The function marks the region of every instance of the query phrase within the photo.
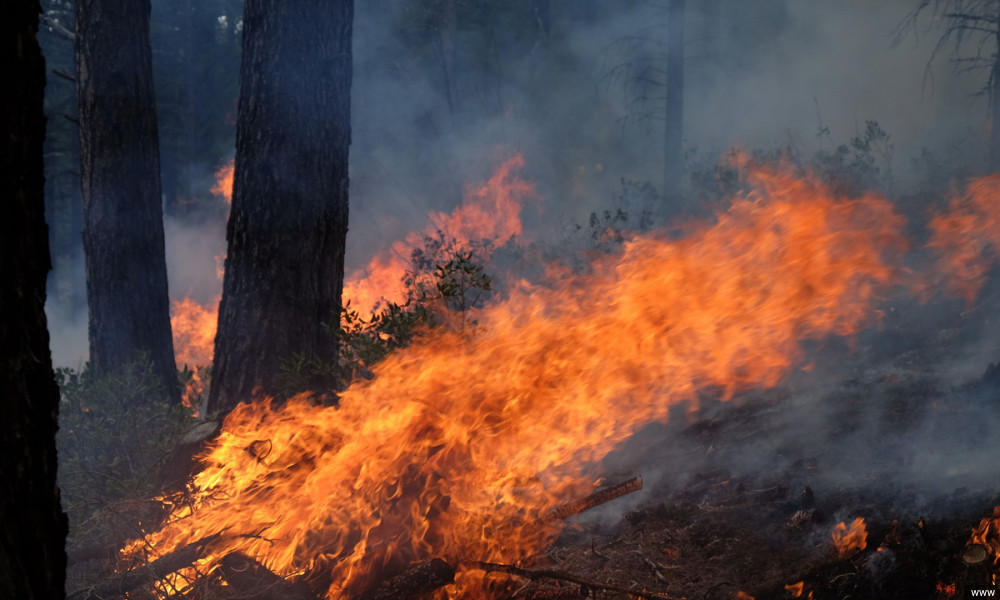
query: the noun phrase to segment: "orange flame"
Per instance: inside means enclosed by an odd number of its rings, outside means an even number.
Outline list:
[[[216,332],[219,297],[203,306],[190,297],[186,297],[182,300],[171,302],[171,324],[175,354],[177,364],[191,367],[211,365],[213,359],[214,341]],[[196,369],[187,388],[183,394],[182,400],[187,407],[194,408],[195,399],[206,391]]]
[[[234,161],[232,160],[215,170],[215,183],[210,191],[214,195],[223,199],[228,204],[232,204],[232,196],[234,176]]]
[[[885,199],[873,193],[857,199],[838,197],[812,175],[796,176],[783,169],[758,166],[748,175],[756,190],[733,200],[730,209],[678,241],[652,236],[628,240],[621,255],[599,261],[590,273],[534,285],[522,282],[505,301],[481,310],[481,329],[470,336],[440,329],[374,367],[375,378],[344,391],[338,408],[317,408],[300,396],[277,408],[262,401],[233,410],[192,483],[190,501],[178,505],[166,526],[128,549],[158,556],[208,535],[222,534],[203,562],[211,564],[230,551],[247,552],[279,575],[310,573],[327,582],[327,598],[351,597],[382,575],[413,561],[439,555],[460,568],[454,596],[474,597],[482,579],[469,566],[473,561],[526,562],[555,537],[561,526],[544,519],[547,509],[590,490],[597,476],[594,464],[646,422],[667,420],[671,404],[695,400],[695,390],[711,385],[729,394],[748,387],[776,385],[801,357],[800,339],[856,332],[880,318],[872,303],[897,279],[895,265],[906,245],[901,233],[903,220]]]
[[[804,581],[800,581],[794,584],[785,585],[784,589],[791,594],[796,598],[801,597],[804,590]]]
[[[203,306],[188,296],[182,300],[173,302],[171,308],[171,324],[173,335],[176,360],[178,364],[203,366],[211,364],[217,323],[217,311],[220,297]]]
[[[978,544],[982,546],[986,549],[987,555],[992,562],[993,571],[991,575],[993,585],[1000,583],[1000,506],[994,507],[992,516],[984,518],[979,524],[973,532],[968,544]]]
[[[838,523],[833,530],[831,536],[833,544],[841,558],[845,558],[858,551],[865,549],[867,544],[867,530],[864,518],[858,517],[852,523],[849,528],[844,522]]]
[[[947,214],[935,217],[930,223],[932,237],[927,246],[939,252],[938,269],[944,275],[945,283],[971,303],[983,282],[987,271],[1000,255],[1000,173],[971,180],[963,194],[954,197],[950,200]]]
[[[433,237],[439,230],[455,240],[457,251],[471,242],[489,240],[499,246],[522,233],[522,224],[519,216],[524,200],[537,198],[534,186],[520,178],[517,173],[524,163],[522,155],[516,154],[505,161],[484,184],[466,187],[463,196],[463,204],[447,214],[432,211],[429,216],[431,224],[419,233],[411,232],[404,241],[396,242],[390,250],[374,257],[365,268],[349,274],[345,279],[343,296],[345,303],[349,300],[353,309],[364,315],[374,312],[381,300],[402,304],[406,300],[402,282],[407,270],[411,267],[410,258],[413,249],[421,247],[425,236]]]

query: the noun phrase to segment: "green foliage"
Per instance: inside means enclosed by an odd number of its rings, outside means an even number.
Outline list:
[[[895,179],[893,171],[894,146],[888,133],[884,131],[876,120],[867,120],[863,131],[830,150],[821,150],[810,159],[797,147],[790,145],[770,150],[756,149],[749,151],[750,158],[757,163],[785,162],[798,165],[816,173],[838,193],[848,196],[855,196],[869,190],[878,190],[892,195]],[[699,154],[693,149],[687,156],[690,183],[687,190],[695,204],[709,206],[731,197],[744,189],[746,182],[733,155],[738,150],[732,150],[715,159],[711,153]],[[821,126],[819,136],[829,138],[829,129]]]
[[[56,370],[56,379],[61,391],[60,408],[60,427],[57,437],[59,460],[59,481],[63,504],[70,521],[70,547],[122,539],[129,535],[120,528],[137,526],[139,520],[148,520],[156,503],[147,502],[157,491],[158,474],[164,459],[192,422],[187,409],[170,403],[153,371],[149,356],[139,356],[114,374],[98,376],[88,365],[81,371],[63,368]]]
[[[894,182],[892,167],[894,148],[890,135],[883,130],[876,120],[867,120],[863,132],[851,138],[848,144],[841,144],[832,152],[820,152],[814,160],[814,165],[823,177],[841,191],[850,195],[854,195],[866,189],[878,189],[891,194]]]
[[[393,351],[407,346],[423,331],[433,327],[444,327],[466,334],[473,334],[478,326],[474,309],[481,307],[493,293],[493,280],[478,261],[474,250],[456,250],[458,243],[440,233],[425,237],[423,248],[415,249],[411,256],[411,266],[403,280],[408,290],[408,299],[403,304],[385,302],[378,306],[378,311],[366,317],[347,304],[343,307],[338,326],[322,324],[328,335],[337,335],[339,355],[335,363],[297,353],[282,360],[279,366],[279,393],[287,397],[314,387],[316,381],[334,381],[334,389],[313,391],[330,394],[346,388],[356,378],[372,378],[370,368],[387,357]],[[487,252],[492,251],[492,244],[485,240],[471,245]]]

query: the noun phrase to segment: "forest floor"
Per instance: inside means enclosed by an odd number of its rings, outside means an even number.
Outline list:
[[[1000,312],[994,297],[972,309],[954,304],[946,309],[915,308],[909,316],[888,315],[881,329],[843,343],[827,342],[808,351],[812,364],[779,388],[743,395],[726,402],[708,397],[667,425],[648,426],[603,464],[610,483],[641,473],[650,484],[646,490],[621,499],[626,509],[607,506],[577,518],[533,568],[673,598],[714,600],[812,598],[955,599],[1000,577],[1000,568],[990,562],[970,566],[961,559],[973,529],[1000,504],[1000,435],[1000,386],[987,358],[1000,359],[996,322]],[[581,585],[551,578],[512,580],[502,599],[581,598]],[[837,523],[850,523],[863,517],[867,535],[865,547],[838,554],[831,537]],[[590,589],[594,597],[623,598],[627,595]]]

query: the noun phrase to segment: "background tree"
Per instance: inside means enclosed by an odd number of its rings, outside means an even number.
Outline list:
[[[45,104],[47,123],[45,143],[46,216],[50,231],[50,246],[53,263],[53,271],[49,290],[58,304],[69,312],[85,309],[86,299],[82,277],[75,272],[81,252],[80,234],[82,225],[79,147],[74,69],[75,58],[74,53],[75,35],[71,30],[75,21],[75,3],[71,0],[44,0],[42,4],[43,14],[39,40],[49,70]]]
[[[655,138],[656,147],[663,147],[662,180],[658,190],[662,206],[657,212],[662,219],[682,211],[698,210],[698,203],[689,195],[691,171],[685,143],[685,100],[696,103],[708,93],[715,93],[754,68],[757,60],[764,56],[768,45],[788,25],[787,6],[776,0],[761,0],[751,3],[722,0],[688,5],[684,0],[670,0],[666,3],[633,7],[641,14],[648,14],[648,25],[616,40],[606,50],[608,63],[612,65],[607,74],[609,88],[621,86],[626,96],[625,124],[638,123],[644,132],[663,132]],[[640,141],[633,137],[631,145]]]
[[[989,169],[1000,170],[1000,0],[921,0],[915,9],[908,14],[897,30],[895,41],[897,45],[908,33],[916,33],[920,27],[920,18],[926,13],[930,17],[926,30],[941,30],[925,70],[925,84],[932,83],[931,65],[942,53],[950,48],[954,67],[962,71],[977,74],[988,73],[979,94],[987,98],[989,127]]]
[[[160,0],[152,5],[151,36],[160,141],[161,178],[165,212],[169,215],[182,216],[189,214],[205,200],[212,200],[210,191],[213,169],[232,158],[239,66],[240,26],[239,17],[243,3],[236,0]]]
[[[0,109],[8,125],[0,150],[5,169],[1,181],[5,216],[0,227],[0,275],[5,283],[0,288],[0,351],[0,399],[3,418],[0,427],[0,542],[0,597],[36,600],[64,597],[66,520],[61,510],[56,479],[56,434],[59,391],[54,381],[45,313],[46,277],[51,266],[44,212],[43,142],[45,131],[43,104],[46,65],[36,38],[40,8],[37,0],[10,4],[0,27],[2,46],[1,60],[6,67],[9,85],[0,102]]]
[[[90,363],[97,373],[114,372],[141,352],[148,354],[169,398],[180,402],[171,335],[160,187],[158,141],[149,35],[150,0],[77,0],[76,72],[78,99],[83,213],[83,230],[89,314]]]
[[[353,0],[335,0],[319,3],[303,0],[247,0],[244,8],[240,98],[238,110],[233,203],[227,229],[228,248],[208,410],[226,410],[253,397],[255,390],[273,394],[278,388],[279,361],[294,355],[331,361],[337,356],[337,338],[324,330],[322,323],[338,326],[348,212],[348,151],[350,142]]]

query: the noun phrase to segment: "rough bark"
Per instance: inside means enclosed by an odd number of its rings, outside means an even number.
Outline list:
[[[83,229],[89,313],[90,364],[99,373],[113,373],[141,353],[148,353],[154,369],[171,400],[180,402],[171,335],[160,187],[159,155],[149,32],[150,0],[77,0],[77,43],[76,47],[83,212]]]
[[[37,0],[9,4],[2,21],[2,56],[8,85],[0,101],[0,111],[8,125],[0,149],[4,173],[0,182],[4,207],[0,228],[0,349],[0,474],[0,598],[15,598],[23,600],[64,598],[66,519],[61,509],[56,481],[56,454],[55,439],[59,394],[53,374],[45,313],[46,277],[51,266],[44,212],[43,143],[45,132],[43,101],[46,65],[36,38],[40,8]]]
[[[683,194],[683,117],[685,0],[670,0],[668,10],[668,49],[666,83],[666,89],[664,175],[664,197],[665,209],[668,213],[675,212],[682,208]]]
[[[258,392],[275,395],[278,391],[279,360],[295,355],[332,361],[336,358],[337,342],[320,324],[338,325],[348,210],[348,150],[350,139],[351,44],[353,1],[331,0],[320,3],[304,0],[247,0],[244,6],[244,34],[237,125],[234,192],[227,232],[228,248],[208,410],[229,410],[239,402],[253,400]]]

